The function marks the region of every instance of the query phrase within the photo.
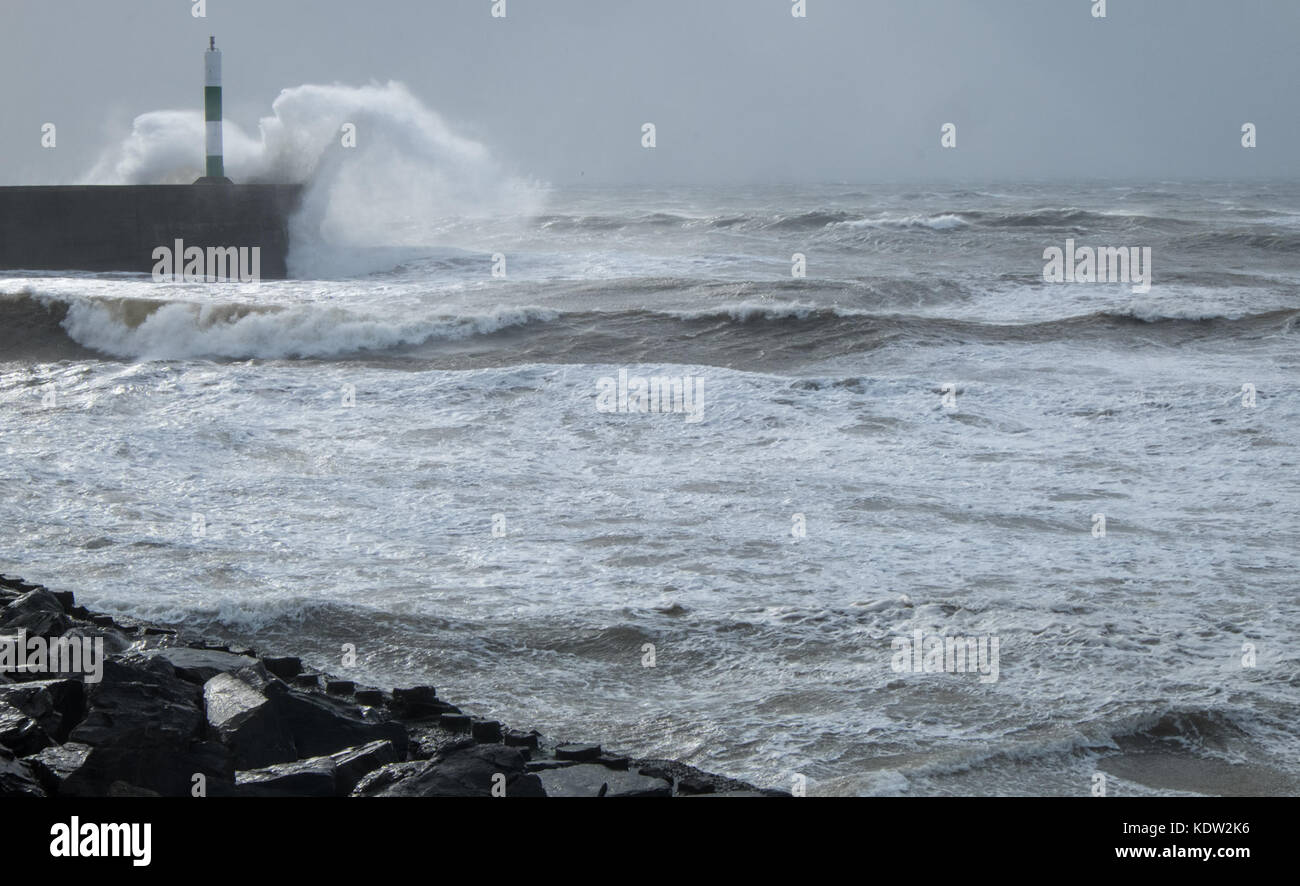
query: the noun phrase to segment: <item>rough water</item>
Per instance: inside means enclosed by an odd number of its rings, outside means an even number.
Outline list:
[[[1088,794],[1104,772],[1110,794],[1300,793],[1297,437],[1300,433],[1300,186],[1286,183],[1138,185],[835,186],[732,189],[559,189],[531,193],[520,210],[420,221],[417,229],[333,247],[311,239],[330,212],[322,197],[291,261],[303,279],[255,284],[156,283],[142,275],[3,275],[0,294],[0,569],[73,591],[92,608],[164,620],[288,653],[375,686],[430,682],[470,712],[646,756],[666,756],[777,788],[805,775],[810,794]],[[1152,248],[1153,285],[1044,282],[1044,249],[1078,246]],[[916,633],[999,640],[997,681],[972,673],[897,672],[893,641]],[[600,388],[621,372],[699,382],[699,415],[602,411]],[[807,278],[791,277],[793,254],[806,256]],[[356,646],[356,667],[342,667],[343,644]]]

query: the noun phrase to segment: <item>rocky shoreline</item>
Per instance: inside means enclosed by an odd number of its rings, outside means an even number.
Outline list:
[[[97,614],[77,605],[72,594],[0,575],[0,797],[189,796],[283,797],[642,796],[779,796],[784,795],[668,760],[639,759],[608,752],[596,744],[550,741],[536,732],[522,732],[464,713],[428,686],[379,690],[308,669],[295,657],[260,655],[254,650],[189,636],[184,629]]]

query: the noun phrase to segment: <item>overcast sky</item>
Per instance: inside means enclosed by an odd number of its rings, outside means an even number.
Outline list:
[[[683,183],[791,181],[979,180],[1034,178],[1155,179],[1300,175],[1300,2],[1294,0],[1109,0],[1107,19],[1092,17],[1093,0],[808,0],[805,20],[791,17],[792,0],[507,0],[507,18],[492,18],[492,0],[207,0],[204,20],[191,16],[191,0],[0,0],[0,184],[75,183],[92,165],[108,139],[124,133],[138,113],[202,106],[202,54],[211,33],[224,51],[226,116],[253,132],[281,88],[303,84],[401,81],[462,133],[483,141],[511,171],[555,183]],[[641,124],[658,127],[658,148],[641,149]],[[940,127],[957,125],[957,149],[940,148]],[[1241,125],[1258,126],[1258,148],[1241,148]],[[41,148],[41,125],[57,124],[57,148]]]

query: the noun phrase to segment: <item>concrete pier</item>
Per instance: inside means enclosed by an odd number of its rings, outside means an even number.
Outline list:
[[[261,247],[261,276],[265,279],[286,278],[289,243],[288,219],[300,203],[301,185],[195,185],[0,187],[0,270],[153,271],[153,251],[182,239],[187,247]]]

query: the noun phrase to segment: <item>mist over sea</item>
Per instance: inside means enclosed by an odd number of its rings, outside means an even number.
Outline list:
[[[73,591],[94,609],[175,622],[339,671],[344,643],[357,651],[350,679],[382,686],[432,683],[472,711],[549,734],[687,762],[777,788],[804,774],[811,794],[1081,794],[1104,771],[1115,794],[1300,791],[1297,436],[1300,432],[1300,185],[1279,183],[848,185],[707,188],[551,187],[510,177],[393,84],[362,96],[335,86],[285,91],[260,141],[227,135],[233,176],[310,180],[289,262],[300,279],[256,284],[155,283],[145,275],[5,274],[0,287],[0,569]],[[1044,282],[1044,249],[1086,246],[1151,248],[1153,285]],[[162,180],[195,121],[185,116],[136,122],[139,136],[97,165],[94,181]],[[999,639],[998,675],[899,672],[894,641],[922,635]],[[601,410],[597,395],[619,373],[699,382],[699,416]],[[369,153],[353,164],[328,151],[297,172],[282,162],[306,143],[297,119],[329,131],[360,107],[371,109]]]

